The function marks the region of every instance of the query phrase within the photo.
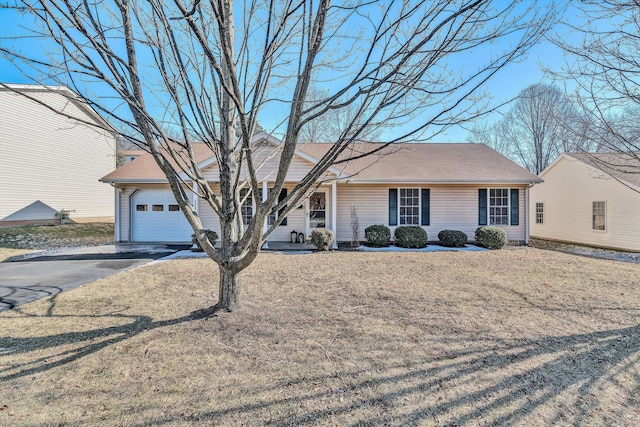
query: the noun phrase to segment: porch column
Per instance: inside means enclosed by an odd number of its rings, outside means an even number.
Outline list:
[[[331,185],[331,228],[333,232],[335,237],[332,246],[333,249],[337,249],[338,245],[337,244],[337,184],[335,180]]]
[[[530,222],[529,203],[530,205],[529,198],[529,187],[528,185],[525,189],[525,245],[529,245],[530,235],[530,227],[529,220]]]
[[[262,201],[265,201],[268,197],[268,184],[266,180],[262,182]],[[263,227],[263,234],[267,232],[268,226],[268,217],[266,218],[264,222]],[[265,240],[264,244],[263,244],[262,248],[267,249],[268,249],[268,241]]]
[[[113,186],[115,195],[115,215],[114,219],[115,223],[114,225],[115,235],[115,242],[120,244],[121,238],[121,232],[120,228],[121,224],[120,212],[121,208],[121,194],[123,190],[117,187],[113,184],[110,184]]]
[[[193,194],[192,201],[193,207],[195,211],[198,216],[200,215],[199,208],[199,198],[197,194],[198,192],[198,186],[197,182],[194,181],[192,184],[192,188]],[[198,244],[194,242],[192,246],[192,249],[197,249],[199,248]],[[204,227],[204,224],[201,225]]]

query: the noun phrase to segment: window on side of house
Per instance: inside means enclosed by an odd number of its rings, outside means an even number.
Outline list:
[[[597,230],[604,231],[606,228],[606,203],[603,201],[594,201],[592,204],[592,229]]]
[[[540,202],[537,202],[536,205],[535,215],[536,220],[536,224],[544,224],[544,203]]]
[[[489,189],[489,225],[509,225],[509,188],[503,189]]]
[[[420,190],[417,188],[399,188],[399,225],[420,225]]]
[[[283,213],[286,207],[284,207],[278,211],[272,210],[267,219],[267,225],[269,226],[273,225],[276,221]],[[276,205],[282,201],[287,195],[287,189],[283,188],[280,193],[278,197],[278,201]],[[287,218],[284,218],[280,224],[280,226],[287,226]],[[271,193],[273,189],[269,187],[268,194],[272,194]]]
[[[251,195],[249,195],[250,191],[247,187],[240,190],[241,210],[242,221],[244,225],[248,225],[250,221],[253,216],[253,201]]]

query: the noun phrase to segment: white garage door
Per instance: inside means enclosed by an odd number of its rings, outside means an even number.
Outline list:
[[[139,190],[134,195],[132,201],[132,241],[137,242],[190,242],[193,230],[180,210],[170,190]]]

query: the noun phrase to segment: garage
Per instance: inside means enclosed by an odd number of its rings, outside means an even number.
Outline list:
[[[132,221],[131,229],[133,242],[182,242],[190,242],[193,231],[180,209],[171,191],[159,189],[138,190],[131,199]]]

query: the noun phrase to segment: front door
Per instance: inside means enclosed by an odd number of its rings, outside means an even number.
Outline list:
[[[326,197],[327,193],[323,191],[319,191],[312,194],[309,199],[309,225],[310,229],[323,228],[327,228],[327,208]]]

